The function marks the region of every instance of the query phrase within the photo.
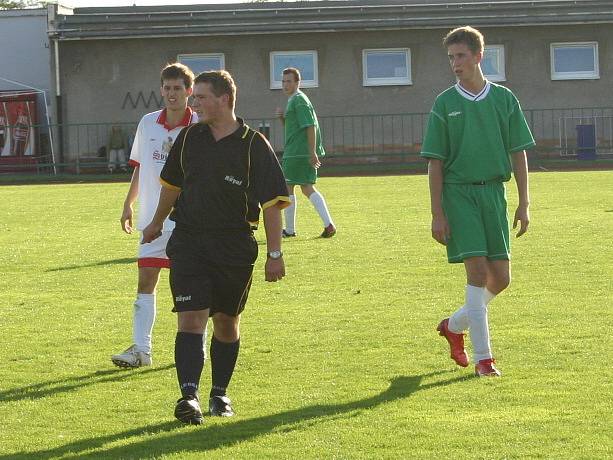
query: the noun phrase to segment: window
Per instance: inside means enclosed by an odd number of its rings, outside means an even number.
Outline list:
[[[205,71],[218,70],[223,70],[225,67],[225,59],[223,53],[212,53],[208,54],[178,54],[177,61],[189,67],[195,75]]]
[[[481,66],[484,76],[491,81],[506,81],[505,68],[504,45],[485,45],[484,55],[481,64]]]
[[[292,67],[297,68],[301,74],[301,87],[318,87],[318,76],[317,51],[288,51],[284,52],[270,52],[270,89],[278,89],[282,88],[282,72],[285,68]]]
[[[551,80],[557,80],[582,79],[599,79],[598,52],[598,42],[584,42],[582,43],[552,43],[550,48],[551,58]]]
[[[403,85],[411,85],[412,83],[410,76],[411,56],[409,48],[395,48],[393,49],[367,49],[363,50],[362,60],[363,74],[363,86]]]

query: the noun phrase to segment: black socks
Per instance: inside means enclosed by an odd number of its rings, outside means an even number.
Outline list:
[[[212,386],[210,396],[222,396],[226,395],[226,390],[229,384],[236,364],[240,346],[240,339],[233,343],[227,343],[218,341],[213,334],[210,349],[210,356],[212,372]]]
[[[197,392],[204,363],[203,334],[197,334],[185,332],[177,332],[175,343],[175,360],[177,376],[183,398],[192,395],[197,396]]]

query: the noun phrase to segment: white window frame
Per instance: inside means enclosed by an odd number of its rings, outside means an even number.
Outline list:
[[[505,53],[505,49],[504,45],[486,45],[484,53],[488,50],[494,49],[498,50],[498,58],[496,63],[499,71],[497,74],[483,74],[487,79],[494,82],[499,82],[506,81]]]
[[[407,85],[413,85],[411,76],[412,72],[411,65],[411,52],[410,48],[381,48],[379,49],[363,49],[362,54],[363,86],[374,86]],[[407,77],[402,77],[369,78],[367,74],[368,73],[367,58],[368,54],[379,53],[394,52],[405,52],[405,62],[407,70]]]
[[[196,53],[194,54],[181,54],[177,55],[177,62],[187,65],[188,67],[190,66],[181,60],[186,58],[190,59],[194,59],[203,58],[207,59],[214,58],[219,58],[221,66],[220,71],[225,69],[225,53]],[[193,72],[196,73],[198,72]]]
[[[275,67],[274,62],[276,56],[291,55],[311,55],[313,58],[313,80],[305,80],[303,74],[300,86],[306,88],[312,88],[319,87],[318,74],[318,54],[316,50],[308,50],[304,51],[274,51],[270,52],[270,89],[282,89],[282,74],[275,75]]]
[[[587,79],[600,79],[599,70],[599,61],[598,42],[594,41],[588,42],[566,42],[550,43],[550,50],[551,80],[564,80]],[[554,51],[558,48],[589,47],[592,47],[594,58],[594,71],[556,72],[555,69],[555,55]]]

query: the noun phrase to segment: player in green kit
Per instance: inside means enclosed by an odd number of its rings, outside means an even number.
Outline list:
[[[298,68],[287,68],[283,70],[282,85],[284,93],[289,97],[285,111],[278,108],[276,115],[284,124],[285,142],[282,165],[291,202],[291,205],[284,210],[286,227],[282,230],[283,237],[291,237],[296,236],[295,227],[297,202],[294,192],[295,185],[300,185],[302,191],[312,204],[322,220],[324,227],[321,237],[330,238],[336,234],[336,228],[332,220],[323,195],[314,187],[317,177],[317,169],[321,166],[320,159],[325,155],[319,125],[315,111],[308,97],[299,89],[301,77]]]
[[[504,183],[514,174],[519,196],[519,204],[514,216],[513,229],[520,223],[518,237],[526,232],[529,224],[529,202],[528,171],[525,149],[533,147],[535,143],[517,99],[509,89],[485,80],[480,65],[483,56],[484,44],[483,34],[471,27],[460,27],[449,32],[443,42],[458,83],[437,96],[431,112],[421,154],[430,161],[428,167],[432,217],[432,237],[446,247],[449,263],[463,263],[466,271],[465,304],[448,318],[442,320],[437,329],[450,345],[452,359],[460,366],[467,367],[469,360],[464,347],[464,331],[468,330],[473,348],[476,376],[500,376],[491,351],[487,309],[487,304],[510,284],[510,243],[506,196]]]

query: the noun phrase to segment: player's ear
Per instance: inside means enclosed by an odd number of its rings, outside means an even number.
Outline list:
[[[189,87],[189,89],[188,87],[186,91],[187,95],[187,96],[191,96],[193,92],[193,87]]]
[[[221,97],[224,104],[230,106],[229,102],[230,100],[230,96],[228,94],[224,93]]]
[[[483,58],[483,51],[478,51],[480,52],[476,53],[477,63],[480,64]]]

